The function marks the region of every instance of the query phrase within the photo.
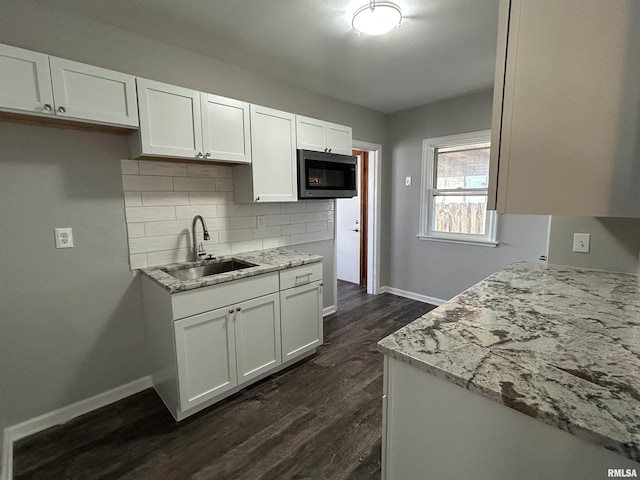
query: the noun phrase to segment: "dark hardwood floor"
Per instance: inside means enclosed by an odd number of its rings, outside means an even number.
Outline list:
[[[380,479],[381,434],[382,356],[376,349],[377,341],[433,308],[429,305],[388,294],[370,297],[362,287],[339,281],[338,296],[339,312],[324,319],[325,342],[315,355],[299,364],[272,376],[177,424],[154,391],[150,389],[18,442],[14,449],[14,479],[20,479],[228,479],[329,479]]]

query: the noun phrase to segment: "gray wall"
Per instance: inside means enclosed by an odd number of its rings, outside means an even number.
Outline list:
[[[548,216],[532,216],[506,215],[499,218],[498,237],[500,244],[497,248],[425,241],[416,238],[419,228],[422,139],[488,129],[491,125],[492,92],[488,90],[390,115],[389,140],[393,146],[392,161],[385,166],[385,189],[390,196],[385,213],[389,227],[386,231],[385,244],[390,246],[389,256],[382,279],[383,285],[444,300],[452,297],[477,282],[514,261],[529,260],[536,261],[540,255],[545,255],[548,230]],[[405,187],[405,176],[413,177],[412,187]]]
[[[129,269],[119,158],[127,156],[128,142],[125,136],[93,131],[83,131],[1,121],[0,126],[0,221],[1,229],[0,268],[2,283],[0,290],[0,385],[0,427],[5,427],[116,387],[148,374],[139,281]],[[73,227],[75,248],[63,250],[54,248],[53,227]]]
[[[549,263],[629,273],[640,274],[640,219],[624,218],[567,217],[560,216],[552,216],[549,244]],[[590,253],[572,253],[573,238],[573,233],[591,233]]]
[[[0,429],[108,390],[147,374],[139,285],[128,269],[119,159],[129,157],[126,137],[102,132],[3,122],[0,126],[0,182],[2,247],[0,254],[2,273],[0,339],[0,385]],[[352,126],[355,139],[385,144],[386,117],[380,113],[309,91],[82,17],[34,0],[0,0],[0,42],[157,80],[211,92],[259,104]],[[77,246],[72,250],[53,250],[53,226],[73,226]],[[333,263],[333,240],[305,246],[307,250],[327,255],[327,260]],[[332,288],[325,288],[325,307],[334,303]]]

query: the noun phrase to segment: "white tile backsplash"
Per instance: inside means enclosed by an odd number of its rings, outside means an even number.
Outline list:
[[[189,200],[190,205],[202,205],[211,204],[220,205],[225,204],[229,201],[226,192],[188,192]]]
[[[142,206],[170,206],[189,205],[189,194],[186,192],[141,192]]]
[[[139,161],[123,159],[121,162],[121,170],[123,175],[140,175],[139,166]]]
[[[139,192],[146,191],[173,191],[173,178],[171,177],[152,176],[132,175],[123,175],[122,179],[123,183],[123,191],[135,191]]]
[[[172,162],[150,161],[139,161],[139,167],[140,175],[177,176],[187,176],[187,168],[186,164]]]
[[[173,177],[173,190],[185,192],[197,192],[216,191],[215,186],[215,179],[209,178],[178,177]]]
[[[129,207],[125,208],[125,211],[127,223],[136,222],[156,221],[173,220],[175,219],[175,207],[165,206],[167,207]]]
[[[137,207],[142,206],[142,201],[141,192],[124,192],[124,203],[126,207]]]
[[[220,256],[256,250],[301,244],[334,238],[334,200],[319,200],[288,203],[233,204],[233,167],[220,165],[189,164],[178,162],[121,160],[122,177],[131,269],[191,260],[191,221],[195,215],[202,215],[206,220],[211,240],[204,241],[201,225],[197,227],[196,242],[202,243],[208,255]],[[262,217],[259,229],[257,217]]]

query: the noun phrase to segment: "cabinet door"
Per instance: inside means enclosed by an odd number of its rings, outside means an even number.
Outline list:
[[[200,96],[199,92],[175,86],[139,78],[137,79],[142,155],[162,156],[182,158],[203,158],[202,147],[202,133],[200,103]]]
[[[327,123],[327,147],[331,153],[335,153],[347,155],[352,155],[352,128],[345,126],[331,123]]]
[[[56,110],[56,115],[96,122],[138,127],[138,116],[135,83],[135,77],[118,72],[54,57],[50,57],[51,78],[53,86]]]
[[[322,291],[321,282],[314,282],[310,284],[289,289],[280,293],[281,303],[282,356],[283,363],[288,361],[315,348],[323,343]]]
[[[0,45],[0,108],[5,109],[53,115],[53,96],[50,77],[48,55],[5,45]]]
[[[249,103],[210,94],[201,93],[202,126],[203,144],[206,159],[239,163],[251,163]]]
[[[250,106],[251,118],[252,176],[254,200],[258,202],[282,202],[297,201],[297,170],[296,161],[295,114],[274,110],[269,108],[252,105]]]
[[[180,404],[180,408],[183,412],[237,386],[235,346],[234,339],[234,326],[228,308],[224,308],[179,320],[174,323]]]
[[[494,130],[501,132],[499,145],[494,141],[492,148],[498,159],[499,170],[494,160],[491,172],[497,171],[497,210],[501,213],[544,214],[640,217],[640,194],[638,169],[640,118],[640,61],[637,53],[640,49],[640,3],[636,0],[588,0],[560,1],[552,0],[504,0],[502,11],[510,7],[509,15],[503,14],[500,45],[508,44],[505,63],[499,51],[496,78],[504,77],[504,87],[495,89],[500,96],[494,104]],[[508,18],[509,29],[504,28]],[[508,34],[508,43],[502,39]]]
[[[297,148],[316,151],[325,151],[327,147],[326,125],[324,121],[298,115],[296,117],[296,128]]]
[[[238,378],[238,384],[241,384],[268,371],[281,364],[280,313],[279,294],[275,293],[236,305],[235,319],[236,351]]]

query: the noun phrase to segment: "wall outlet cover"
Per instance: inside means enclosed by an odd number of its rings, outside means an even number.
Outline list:
[[[57,249],[64,248],[73,248],[73,239],[72,228],[68,227],[62,228],[55,228],[55,244]]]
[[[411,186],[412,182],[412,178],[411,176],[407,176],[405,180],[405,186]]]
[[[573,252],[582,253],[590,253],[590,234],[586,233],[574,233],[573,244]]]

